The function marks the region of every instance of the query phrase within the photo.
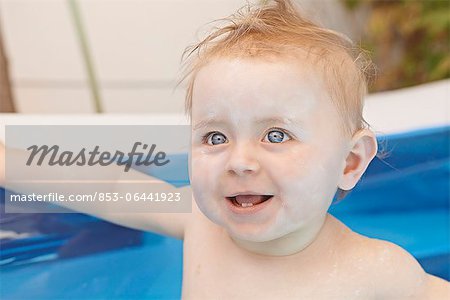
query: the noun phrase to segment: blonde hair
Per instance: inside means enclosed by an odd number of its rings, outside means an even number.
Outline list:
[[[367,85],[373,66],[367,56],[344,35],[318,26],[301,16],[290,0],[274,0],[258,5],[252,5],[248,4],[229,17],[218,21],[226,22],[223,26],[218,27],[205,38],[197,44],[187,47],[182,56],[184,63],[184,75],[179,83],[189,79],[185,99],[185,112],[190,117],[192,110],[193,89],[196,75],[201,68],[213,59],[223,57],[248,57],[261,58],[298,56],[299,52],[303,52],[305,56],[305,61],[320,66],[330,97],[342,119],[341,126],[343,133],[352,136],[357,130],[370,126],[363,118],[362,113],[364,104],[363,99],[367,91]]]

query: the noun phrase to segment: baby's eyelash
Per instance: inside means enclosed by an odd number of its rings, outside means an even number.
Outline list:
[[[288,133],[287,130],[286,130],[282,128],[276,127],[273,127],[269,128],[266,132],[266,133],[274,130],[278,130],[283,132]]]
[[[217,133],[221,133],[217,131],[211,131],[213,132],[209,132],[203,135],[201,141],[202,139],[202,143],[207,143],[208,139],[211,135]]]

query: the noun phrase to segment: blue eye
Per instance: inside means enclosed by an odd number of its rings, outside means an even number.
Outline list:
[[[212,145],[216,145],[226,143],[227,141],[226,137],[222,134],[218,132],[214,132],[212,133],[208,133],[208,134],[204,136],[204,141],[209,144]]]
[[[266,136],[265,135],[264,141],[267,141],[271,143],[281,143],[287,141],[285,140],[290,140],[290,135],[285,132],[284,132],[281,130],[270,130]]]

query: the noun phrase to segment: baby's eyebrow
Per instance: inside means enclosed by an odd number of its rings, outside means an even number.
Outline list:
[[[292,118],[280,117],[271,117],[267,118],[264,118],[256,120],[255,123],[260,124],[271,124],[276,123],[290,125],[304,126],[304,123],[298,120],[290,119]],[[205,119],[198,122],[198,123],[193,126],[194,131],[209,125],[214,124],[226,124],[226,122],[213,117],[212,117]]]
[[[256,123],[261,124],[280,123],[280,124],[293,125],[304,126],[304,123],[299,120],[297,120],[285,117],[268,117],[270,118],[265,118],[257,120]]]
[[[200,121],[192,127],[194,131],[207,126],[211,124],[223,124],[226,122],[219,120],[218,120],[215,118],[210,117],[210,118],[205,119]]]

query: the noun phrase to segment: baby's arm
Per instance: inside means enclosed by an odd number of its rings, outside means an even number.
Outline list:
[[[447,281],[432,275],[426,273],[414,257],[402,248],[392,243],[386,242],[380,242],[384,245],[375,247],[376,251],[375,262],[376,266],[375,272],[377,293],[380,299],[428,299],[432,300],[439,299],[450,299],[450,283]]]
[[[108,212],[108,206],[105,202],[96,204],[94,203],[80,207],[76,202],[58,202],[58,205],[100,218],[116,224],[140,230],[149,231],[182,239],[184,235],[185,228],[191,215],[190,213],[133,213],[129,212],[125,213]],[[163,188],[167,187],[166,191],[174,188],[165,182],[131,169],[126,174],[127,178],[132,178],[135,180],[157,181],[158,182],[151,185]],[[40,190],[30,190],[23,186],[14,187],[14,191],[20,193],[30,193],[34,192],[39,193],[59,192],[63,193],[72,192],[67,185],[53,185],[52,191]],[[5,186],[5,145],[0,141],[0,186]],[[124,173],[123,168],[116,165],[104,166],[103,171],[108,173],[108,178],[111,178],[111,174],[115,175],[117,181],[121,179]],[[14,159],[26,160],[27,154],[24,150],[12,150],[11,155],[17,158]],[[123,193],[128,192],[120,190],[123,185],[112,183],[108,187],[110,193],[116,192]],[[189,187],[183,187],[175,190],[183,195],[190,195]],[[114,211],[127,211],[125,206],[123,210],[116,207]],[[122,202],[123,206],[127,205],[127,202]],[[33,169],[39,172],[39,168]],[[39,178],[39,174],[36,174],[36,178]],[[79,191],[72,191],[75,193]]]

